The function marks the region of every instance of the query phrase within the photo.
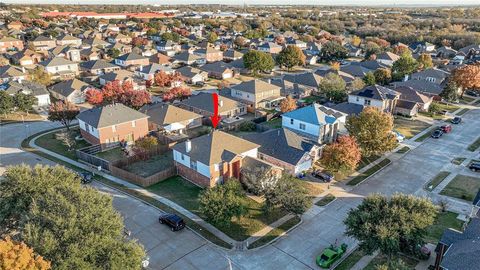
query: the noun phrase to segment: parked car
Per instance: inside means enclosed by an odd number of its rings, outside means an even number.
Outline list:
[[[317,265],[323,268],[330,268],[332,264],[340,258],[341,258],[344,253],[346,252],[347,248],[347,244],[343,243],[340,247],[335,247],[337,246],[332,245],[324,250],[321,255],[317,255],[316,261]]]
[[[436,139],[440,138],[443,134],[443,133],[442,129],[438,128],[440,129],[436,129],[431,135],[431,137]]]
[[[480,97],[480,93],[476,91],[472,90],[469,90],[465,92],[467,93],[465,94],[476,97]]]
[[[93,175],[94,177],[93,173],[89,172],[81,172],[79,173],[78,174],[78,175],[82,184],[88,184],[92,182],[93,180]]]
[[[184,228],[185,227],[185,223],[182,218],[174,214],[164,214],[159,217],[159,223],[164,224],[170,227],[172,231],[178,231]]]
[[[444,132],[442,133],[450,133],[452,130],[452,126],[450,125],[444,125],[439,128]]]
[[[458,124],[462,122],[462,118],[460,117],[454,117],[451,121],[452,124]]]
[[[473,171],[475,172],[479,172],[480,170],[480,162],[474,162],[470,163],[470,164],[468,168]]]
[[[314,171],[313,173],[312,171],[312,176],[313,176],[321,180],[326,183],[328,183],[334,180],[334,176],[328,173],[319,171]]]

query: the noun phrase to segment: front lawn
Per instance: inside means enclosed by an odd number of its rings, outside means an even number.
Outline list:
[[[85,147],[90,146],[90,144],[84,140],[76,141],[76,145],[75,145],[73,150],[68,150],[68,147],[61,141],[56,138],[55,134],[61,133],[63,131],[59,131],[50,133],[41,136],[36,140],[36,144],[41,147],[56,153],[67,157],[73,160],[77,160],[75,150]],[[80,135],[79,127],[75,127],[70,129],[76,137]]]
[[[169,151],[163,154],[153,156],[146,160],[140,160],[123,167],[123,169],[130,172],[143,177],[148,177],[156,173],[164,170],[170,167],[174,167],[173,160],[173,151]]]
[[[311,104],[317,102],[317,101],[321,101],[323,98],[319,96],[317,96],[311,95],[313,96],[310,96],[300,99],[301,102],[303,102],[307,104]]]
[[[463,221],[457,219],[458,214],[452,212],[446,211],[448,212],[439,212],[436,217],[434,223],[427,228],[427,233],[425,237],[425,241],[430,243],[435,244],[439,241],[445,230],[446,229],[450,228],[461,231],[463,225]]]
[[[431,180],[427,183],[426,188],[429,191],[431,191],[437,187],[444,179],[450,175],[450,172],[446,171],[441,171]]]
[[[396,153],[401,154],[403,154],[409,151],[411,149],[407,146],[405,146],[396,151]]]
[[[451,161],[451,162],[456,165],[460,165],[467,159],[463,157],[457,157],[455,158]]]
[[[463,97],[459,98],[459,101],[463,103],[469,103],[475,100],[475,98],[467,96],[464,95]]]
[[[440,193],[440,194],[472,202],[480,188],[480,178],[473,177],[464,175],[457,175]]]
[[[431,125],[422,121],[416,120],[400,117],[398,117],[394,119],[394,129],[400,133],[405,136],[406,139],[410,139],[430,126]]]
[[[257,202],[245,196],[243,199],[248,212],[245,216],[239,219],[234,218],[230,224],[222,226],[215,226],[234,240],[243,241],[259,230],[279,219],[287,214],[284,210],[275,209],[268,213],[264,213],[263,208],[263,204]],[[195,185],[180,177],[176,176],[158,183],[147,188],[150,191],[168,199],[180,205],[190,211],[205,219],[199,209],[199,198],[202,188]]]
[[[366,255],[360,248],[357,248],[336,267],[335,266],[335,270],[350,270],[360,259]]]
[[[386,158],[385,158],[377,164],[373,166],[364,172],[360,174],[348,182],[347,185],[356,185],[360,183],[375,173],[391,163],[390,159]]]
[[[362,157],[358,165],[357,170],[359,170],[373,162],[374,162],[380,158],[382,156],[374,156],[376,155],[368,157],[362,156]]]

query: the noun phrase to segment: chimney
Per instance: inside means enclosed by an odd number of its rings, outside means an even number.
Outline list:
[[[22,66],[22,73],[25,73],[26,72],[25,67]]]
[[[192,141],[188,140],[185,142],[185,145],[186,149],[185,149],[188,154],[191,150],[192,145],[191,147],[191,142]]]
[[[223,100],[219,100],[219,107],[223,107]]]

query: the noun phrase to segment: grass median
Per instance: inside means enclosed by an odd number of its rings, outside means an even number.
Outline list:
[[[480,146],[480,137],[478,137],[473,143],[469,145],[467,149],[472,152],[475,152]]]
[[[426,190],[431,191],[437,187],[444,179],[450,175],[450,172],[446,171],[441,171],[431,180],[427,183],[426,188]]]
[[[348,182],[347,185],[348,185],[352,186],[357,185],[362,182],[369,177],[380,170],[385,167],[391,163],[391,160],[387,158],[385,158],[377,164],[366,170],[365,172],[361,173],[357,176]]]
[[[275,228],[254,242],[248,246],[248,249],[251,249],[259,247],[269,243],[270,242],[284,234],[287,231],[293,227],[301,221],[301,220],[298,216],[294,216],[294,217],[288,220],[279,226]]]

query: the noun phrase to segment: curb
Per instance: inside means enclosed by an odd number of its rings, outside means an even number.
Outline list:
[[[300,216],[300,222],[299,222],[292,227],[275,238],[268,242],[258,247],[257,247],[250,249],[249,250],[247,245],[247,250],[251,251],[255,251],[256,250],[261,249],[272,244],[281,238],[288,233],[292,231],[297,228],[297,227],[303,223],[303,220]],[[249,244],[252,244],[261,239],[262,238],[258,238],[257,240]],[[286,222],[289,220],[285,221]],[[280,225],[282,225],[281,223]]]

